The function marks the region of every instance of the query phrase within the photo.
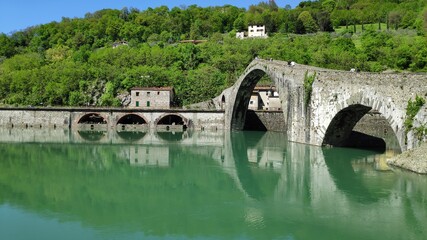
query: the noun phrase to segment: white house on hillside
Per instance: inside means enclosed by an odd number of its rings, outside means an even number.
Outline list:
[[[267,37],[265,26],[265,25],[260,26],[256,25],[253,25],[248,27],[248,37]]]
[[[266,32],[266,30],[265,25],[260,26],[258,25],[250,25],[248,28],[248,32],[237,32],[236,34],[236,38],[242,39],[249,38],[267,38],[268,36]]]

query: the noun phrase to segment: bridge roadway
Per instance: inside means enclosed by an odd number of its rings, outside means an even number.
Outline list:
[[[420,139],[413,130],[405,128],[406,110],[409,100],[414,100],[417,95],[425,98],[427,94],[427,75],[423,74],[403,73],[372,73],[331,70],[280,61],[253,60],[232,87],[224,91],[218,96],[210,101],[196,105],[198,108],[225,109],[225,129],[240,130],[244,128],[246,115],[251,94],[258,81],[265,75],[271,79],[279,94],[286,123],[287,134],[290,141],[319,146],[323,145],[344,146],[353,136],[352,129],[361,118],[371,110],[380,113],[388,122],[396,135],[402,151],[417,146]],[[425,105],[414,119],[414,127],[427,126],[427,111]],[[315,77],[311,91],[306,88],[304,82],[311,77]]]
[[[145,130],[149,129],[172,130],[180,130],[187,128],[198,130],[216,130],[224,128],[224,110],[199,110],[169,109],[151,110],[128,108],[56,108],[58,107],[40,108],[29,107],[27,108],[0,108],[0,127],[13,128],[40,128],[50,128],[98,130],[114,129],[127,130]]]

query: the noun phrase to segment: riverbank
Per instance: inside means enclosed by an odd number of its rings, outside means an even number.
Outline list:
[[[418,148],[412,149],[407,151],[388,160],[387,163],[390,165],[408,170],[414,172],[422,174],[427,174],[427,143],[422,143]]]

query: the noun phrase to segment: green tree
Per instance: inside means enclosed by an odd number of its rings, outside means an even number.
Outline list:
[[[239,32],[243,31],[247,28],[245,24],[244,18],[244,14],[242,14],[234,21],[233,25],[234,29],[238,31]]]
[[[8,58],[12,57],[15,53],[15,50],[13,41],[5,34],[1,33],[0,36],[0,57],[2,56]]]
[[[319,28],[320,31],[327,32],[332,32],[334,31],[331,20],[330,21],[330,16],[329,12],[323,11],[325,12],[319,12],[317,15],[317,21]]]
[[[318,30],[318,26],[313,18],[310,13],[311,12],[305,11],[302,11],[298,17],[298,20],[301,21],[303,26],[306,33],[313,33],[317,31]]]
[[[397,30],[402,19],[402,14],[398,11],[393,11],[391,12],[390,12],[388,16],[388,20],[389,24],[393,26],[395,30]]]

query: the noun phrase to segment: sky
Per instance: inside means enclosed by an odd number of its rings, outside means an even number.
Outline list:
[[[160,6],[165,5],[170,8],[179,7],[183,5],[187,6],[195,4],[202,7],[213,6],[222,6],[228,4],[245,8],[263,1],[268,2],[268,0],[201,0],[197,1],[191,0],[154,0],[150,1],[142,0],[138,1],[134,0],[0,0],[0,32],[9,34],[15,31],[19,31],[31,26],[48,23],[54,21],[60,22],[63,17],[73,18],[76,17],[82,18],[88,12],[92,13],[98,10],[109,8],[114,9],[121,9],[125,7],[134,7],[140,10],[144,10],[150,7],[154,8]],[[293,8],[302,0],[276,0],[276,4],[280,7],[284,7],[288,4]]]

